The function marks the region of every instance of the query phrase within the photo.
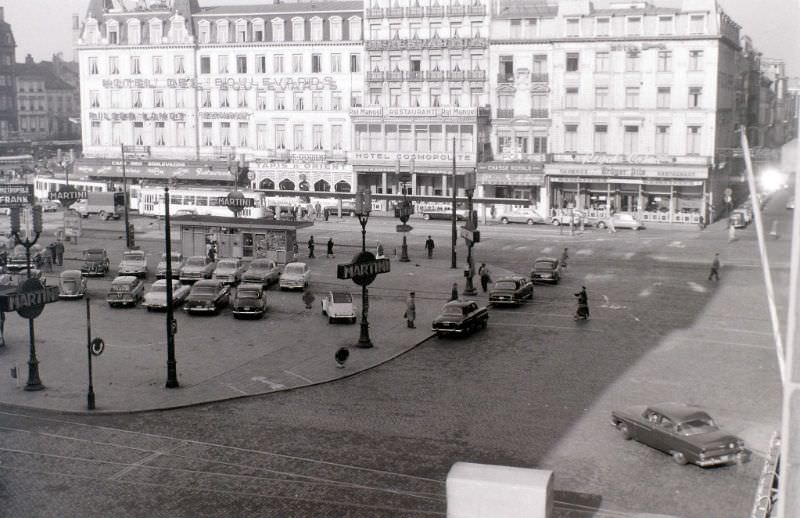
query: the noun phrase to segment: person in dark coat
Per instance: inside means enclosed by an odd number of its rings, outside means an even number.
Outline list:
[[[708,278],[709,282],[713,277],[718,283],[719,279],[719,272],[720,266],[719,253],[716,253],[712,262],[710,272]]]
[[[434,242],[431,237],[430,235],[429,235],[425,243],[425,248],[427,252],[427,258],[431,259],[433,255],[433,251],[435,247]]]
[[[568,254],[568,248],[565,247],[563,251],[559,260],[560,264],[561,264],[562,268],[567,268],[567,261],[569,257]]]
[[[574,319],[581,319],[585,320],[589,318],[590,315],[588,303],[588,295],[585,286],[582,286],[581,291],[574,294],[578,299],[578,306],[576,314]]]
[[[489,269],[485,263],[481,263],[478,272],[480,279],[482,289],[484,293],[488,290],[489,283],[491,283],[491,278]]]
[[[310,240],[309,238],[307,245],[308,249],[308,258],[315,258],[314,251],[315,244],[313,236],[310,236]]]
[[[416,314],[415,301],[415,292],[410,292],[406,302],[407,306],[405,313],[405,317],[407,321],[407,328],[415,328],[414,322]]]
[[[61,240],[57,240],[55,244],[56,260],[54,264],[61,266],[63,266],[63,257],[65,249],[63,242]]]
[[[451,290],[451,293],[449,301],[451,301],[458,300],[459,296],[457,283],[453,283]]]
[[[56,265],[58,264],[57,259],[57,254],[56,249],[57,247],[55,242],[51,242],[47,247],[47,249],[51,259],[51,264]]]
[[[331,259],[331,257],[335,258],[334,251],[334,243],[332,239],[333,238],[329,238],[327,245],[326,257]]]

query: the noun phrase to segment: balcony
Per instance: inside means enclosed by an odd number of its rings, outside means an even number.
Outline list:
[[[437,49],[442,49],[446,48],[458,50],[472,48],[486,48],[488,45],[488,39],[478,37],[470,38],[455,38],[445,39],[438,37],[431,38],[393,39],[369,40],[364,42],[366,51],[410,50]]]
[[[389,18],[402,18],[404,9],[401,7],[394,7],[390,8],[386,8],[386,16]]]
[[[393,71],[391,71],[386,73],[387,81],[394,82],[402,82],[403,80],[404,75],[403,71],[397,70]]]
[[[544,108],[546,109],[532,108],[530,116],[533,118],[537,118],[544,119],[549,118],[549,109]]]
[[[380,71],[371,71],[367,72],[367,81],[370,82],[382,82],[384,78],[384,72]]]
[[[419,18],[424,16],[424,8],[422,7],[417,6],[415,7],[410,7],[406,9],[406,16],[409,18]]]
[[[497,82],[500,83],[511,83],[515,80],[514,79],[513,73],[502,72],[497,74]]]
[[[443,81],[445,77],[445,72],[437,70],[433,70],[435,71],[427,71],[427,79],[430,81]]]
[[[475,6],[471,6],[467,7],[467,13],[468,15],[477,16],[485,16],[486,12],[486,6],[482,5],[479,5]]]
[[[548,83],[549,81],[549,74],[547,73],[531,73],[530,78],[531,83]]]
[[[513,118],[514,114],[514,112],[513,108],[511,109],[506,109],[498,108],[497,111],[497,118],[505,119],[509,118]]]
[[[378,18],[382,18],[383,16],[383,9],[381,8],[367,8],[366,11],[366,18],[373,18],[371,19]]]
[[[407,81],[423,81],[424,79],[424,73],[421,71],[410,71],[406,72],[406,77]]]
[[[463,6],[450,6],[447,10],[449,16],[454,17],[459,16],[463,17],[464,16],[466,12],[466,8]]]
[[[466,72],[453,70],[447,72],[447,77],[448,81],[456,82],[460,81],[464,81],[466,78]]]
[[[468,75],[468,79],[471,81],[479,80],[480,81],[484,81],[486,78],[486,71],[484,70],[472,70],[467,72]]]
[[[347,157],[345,150],[334,150],[330,151],[325,151],[325,159],[330,162],[341,162],[346,161]]]
[[[427,11],[428,17],[433,18],[440,18],[444,17],[445,10],[444,7],[431,7],[427,8]]]

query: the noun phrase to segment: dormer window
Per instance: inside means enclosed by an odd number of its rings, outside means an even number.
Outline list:
[[[353,17],[349,19],[349,39],[352,41],[359,40],[362,38],[361,31],[361,17]]]
[[[284,27],[284,23],[283,19],[275,18],[272,22],[273,42],[282,42],[285,40]]]
[[[566,20],[565,37],[580,37],[580,18],[567,18]]]
[[[217,22],[217,43],[228,43],[229,39],[228,32],[228,24],[227,20],[221,20]]]
[[[292,19],[292,41],[305,41],[304,28],[304,18],[296,17]]]
[[[84,38],[87,42],[91,44],[95,44],[99,43],[100,39],[100,34],[97,20],[91,19],[86,22],[86,27],[84,33]]]
[[[236,31],[235,35],[236,39],[236,42],[240,43],[248,41],[247,34],[247,20],[238,20],[236,23]]]
[[[694,14],[690,15],[689,24],[689,34],[705,34],[705,21],[706,19],[704,14]]]
[[[673,34],[673,16],[659,16],[658,21],[658,35],[669,35]]]
[[[628,17],[626,20],[626,35],[642,35],[642,18],[638,16],[634,17]]]
[[[158,44],[162,42],[163,34],[163,29],[161,20],[154,19],[149,22],[149,36],[150,44]]]
[[[119,34],[119,24],[115,21],[109,21],[107,24],[107,35],[108,43],[116,45],[116,44],[120,43]]]
[[[336,16],[329,18],[329,22],[330,40],[334,41],[338,41],[342,40],[342,18]]]
[[[317,17],[313,17],[311,20],[310,27],[311,32],[310,37],[311,41],[322,41],[323,37],[323,22],[321,18]]]
[[[170,27],[170,36],[173,42],[183,42],[186,36],[185,19],[181,16],[176,14],[171,20]]]
[[[602,37],[610,36],[610,18],[597,18],[595,21],[595,36]]]
[[[256,19],[252,21],[253,31],[253,40],[261,42],[261,41],[265,41],[265,37],[264,22],[262,19]]]
[[[203,20],[198,23],[198,38],[200,43],[210,43],[210,33],[211,35],[210,25],[208,21]]]

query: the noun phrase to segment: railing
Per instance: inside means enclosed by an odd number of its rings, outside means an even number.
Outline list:
[[[397,71],[391,71],[386,73],[386,75],[387,81],[394,82],[398,82],[403,81],[404,74],[403,71],[395,70]]]
[[[276,150],[274,157],[274,160],[281,161],[288,161],[290,157],[290,152],[291,151],[283,149],[285,150]]]
[[[383,9],[381,8],[367,8],[366,11],[366,18],[382,18],[383,16]]]
[[[410,71],[406,72],[406,77],[408,81],[423,81],[424,79],[424,73],[421,71]]]
[[[513,73],[498,73],[497,76],[497,82],[500,83],[511,83],[515,80],[514,79]]]
[[[466,73],[463,71],[458,71],[452,70],[454,71],[448,71],[447,73],[447,77],[448,81],[464,81],[466,77]]]
[[[533,118],[549,118],[549,110],[547,109],[540,109],[534,108],[532,109],[531,110],[531,115],[529,115]]]
[[[410,7],[406,9],[406,15],[408,18],[417,17],[423,17],[424,15],[424,8],[422,7],[416,6],[418,7]]]
[[[549,74],[547,73],[532,73],[530,76],[530,81],[533,83],[547,83],[549,80]]]
[[[480,6],[470,6],[467,8],[467,12],[469,15],[484,16],[485,16],[486,12],[486,6],[482,5],[478,5]]]
[[[464,16],[467,9],[463,6],[450,6],[447,10],[449,16]]]
[[[443,81],[445,77],[445,73],[442,71],[428,71],[427,74],[427,79],[430,81]]]
[[[363,42],[367,51],[399,50],[408,50],[441,49],[448,48],[452,49],[485,48],[488,46],[488,40],[482,37],[464,38],[449,38],[431,37],[433,38],[391,39],[369,40]]]
[[[384,72],[380,71],[370,71],[368,72],[367,73],[367,81],[383,81],[384,77]]]
[[[386,9],[386,16],[389,18],[402,18],[404,9],[401,7],[394,7]]]
[[[486,71],[484,70],[471,70],[469,71],[468,72],[468,79],[471,80],[480,80],[482,81],[486,79]]]
[[[428,17],[444,17],[444,13],[445,11],[444,7],[428,7],[427,10]]]
[[[511,109],[506,109],[498,108],[497,111],[497,118],[513,118],[514,114],[514,112],[513,108]]]

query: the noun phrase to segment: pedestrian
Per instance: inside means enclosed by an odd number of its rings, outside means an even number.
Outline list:
[[[416,316],[415,299],[415,292],[410,292],[406,302],[406,310],[404,316],[407,322],[407,328],[415,328],[414,321]]]
[[[381,242],[377,242],[376,251],[376,257],[379,258],[383,258],[384,256],[384,248]]]
[[[580,292],[574,294],[574,296],[578,297],[578,306],[577,311],[574,318],[576,320],[580,319],[587,320],[590,315],[588,303],[588,296],[585,285],[582,288]]]
[[[491,278],[489,269],[485,263],[481,263],[478,272],[482,289],[484,293],[487,292],[489,283],[491,282]]]
[[[568,254],[568,248],[565,247],[563,251],[559,260],[560,263],[562,268],[566,269],[567,267],[567,261],[569,257]]]
[[[335,258],[334,251],[334,243],[331,237],[328,241],[327,243],[326,258],[331,258],[331,257]]]
[[[728,226],[728,242],[730,243],[736,240],[736,228],[735,228],[733,220],[729,219]]]
[[[452,285],[450,298],[449,301],[451,301],[458,300],[459,296],[458,289],[458,285],[457,283],[453,283]]]
[[[491,205],[490,210],[490,215],[492,220],[494,220],[496,216],[496,210],[495,205]]]
[[[427,259],[431,259],[433,255],[433,251],[435,247],[434,241],[433,241],[431,236],[429,235],[425,243],[425,247],[427,254]]]
[[[209,244],[208,257],[211,262],[215,262],[216,256],[216,252],[213,243]]]
[[[699,218],[698,226],[701,231],[705,229],[705,221],[704,216],[701,215]]]
[[[63,259],[65,248],[63,243],[60,239],[55,242],[56,264],[63,267]]]
[[[616,233],[616,230],[614,225],[613,218],[614,211],[612,209],[609,213],[609,218],[608,216],[607,223],[608,233]]]
[[[710,272],[708,278],[709,282],[713,277],[718,283],[719,279],[719,272],[720,266],[719,253],[716,253],[712,262]]]
[[[315,245],[313,235],[309,238],[307,245],[308,251],[308,258],[315,258],[314,251]]]
[[[53,260],[51,255],[49,254],[43,254],[42,257],[42,262],[41,264],[43,273],[44,272],[52,272],[53,270]]]
[[[321,205],[319,201],[317,201],[315,205],[315,209],[316,219],[319,219],[321,216],[322,209]]]
[[[57,264],[57,260],[56,243],[52,242],[47,246],[47,250],[50,256],[51,262],[53,264]]]

